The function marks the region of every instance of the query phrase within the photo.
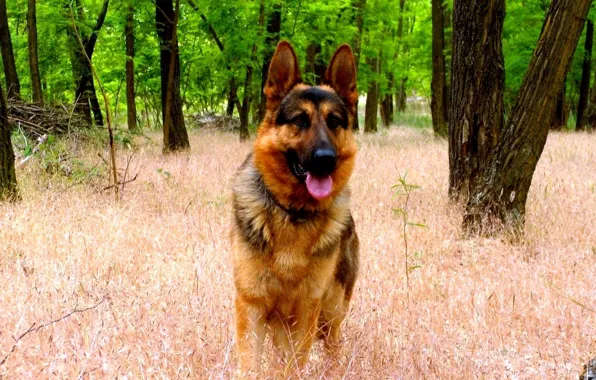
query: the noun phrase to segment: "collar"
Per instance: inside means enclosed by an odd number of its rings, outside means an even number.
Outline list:
[[[319,211],[310,211],[303,209],[299,209],[289,208],[282,205],[275,197],[266,186],[261,176],[259,174],[259,181],[262,188],[265,197],[268,202],[272,207],[276,207],[280,209],[289,216],[291,221],[295,223],[301,223],[311,219],[319,215]]]

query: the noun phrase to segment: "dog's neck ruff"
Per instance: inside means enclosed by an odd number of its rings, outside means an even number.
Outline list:
[[[263,194],[265,198],[272,207],[276,207],[280,209],[287,214],[292,222],[297,223],[301,223],[313,218],[319,215],[319,211],[310,211],[302,209],[295,209],[286,207],[281,204],[275,197],[267,187],[261,175],[259,175],[258,178],[259,184],[263,191]]]

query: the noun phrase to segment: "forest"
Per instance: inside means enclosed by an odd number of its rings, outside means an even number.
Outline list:
[[[331,56],[341,44],[348,43],[354,52],[359,97],[354,125],[359,151],[352,186],[352,205],[364,254],[354,307],[346,321],[347,346],[334,373],[328,374],[329,363],[321,354],[306,370],[306,378],[467,378],[516,377],[567,378],[596,373],[596,310],[594,302],[596,241],[596,55],[593,51],[595,10],[591,0],[219,0],[0,0],[0,277],[5,285],[0,294],[0,377],[165,377],[230,378],[234,372],[232,315],[233,288],[228,259],[229,248],[230,180],[250,149],[267,106],[263,90],[275,47],[283,39],[295,48],[304,83],[321,85]],[[280,369],[272,362],[266,372],[274,378]]]

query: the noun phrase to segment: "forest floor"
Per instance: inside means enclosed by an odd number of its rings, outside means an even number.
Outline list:
[[[375,135],[359,137],[360,150],[351,184],[353,191],[352,208],[361,242],[361,269],[344,332],[344,345],[338,369],[328,372],[329,362],[318,342],[303,378],[345,378],[356,379],[405,378],[469,379],[473,378],[576,379],[583,364],[596,354],[596,134],[552,133],[539,163],[529,197],[525,239],[514,243],[503,239],[461,239],[461,210],[447,201],[448,154],[446,142],[434,139],[428,129],[393,128]],[[228,233],[231,220],[230,182],[251,145],[238,143],[235,135],[212,132],[192,132],[190,154],[162,157],[159,133],[137,141],[128,176],[139,173],[136,180],[126,185],[119,203],[110,190],[99,191],[107,185],[106,170],[94,180],[68,178],[34,158],[17,169],[24,201],[16,205],[0,205],[0,377],[13,378],[143,378],[152,377],[230,378],[235,370],[233,296]],[[406,283],[403,223],[391,209],[404,207],[405,197],[395,196],[392,187],[406,171],[408,182],[422,187],[412,193],[408,204],[409,220],[428,226],[407,228],[409,255],[409,290]],[[105,151],[99,147],[80,145],[72,156],[82,165],[104,165],[96,153]],[[131,150],[119,149],[119,166],[124,167]],[[269,359],[266,372],[276,378],[279,366]]]

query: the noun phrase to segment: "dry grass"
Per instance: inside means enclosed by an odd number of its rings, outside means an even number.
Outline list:
[[[362,266],[351,311],[344,329],[345,342],[339,370],[328,376],[357,379],[380,378],[574,378],[596,349],[596,136],[583,134],[552,134],[540,162],[528,202],[527,232],[524,241],[515,245],[498,239],[461,240],[459,211],[447,202],[447,144],[433,139],[426,131],[399,129],[360,138],[361,148],[353,181],[353,211],[361,241]],[[230,135],[197,133],[192,136],[190,155],[162,158],[158,135],[153,136],[155,143],[142,142],[134,158],[132,169],[140,178],[127,186],[122,202],[116,203],[109,192],[99,194],[96,185],[82,185],[63,190],[63,181],[43,174],[34,160],[19,172],[24,200],[20,205],[0,205],[0,362],[18,337],[34,323],[44,324],[73,311],[105,301],[94,309],[78,313],[25,336],[0,369],[0,377],[14,378],[49,377],[135,378],[158,377],[231,378],[236,365],[233,347],[233,287],[229,260],[230,180],[249,148]],[[412,264],[420,267],[411,271],[408,303],[404,270],[404,250],[400,219],[390,211],[404,201],[392,195],[391,187],[406,170],[410,182],[423,186],[411,196],[410,219],[428,224],[428,228],[410,228],[409,241]],[[305,378],[325,377],[325,360],[318,345]],[[90,163],[98,160],[95,151],[88,149],[80,155]]]

